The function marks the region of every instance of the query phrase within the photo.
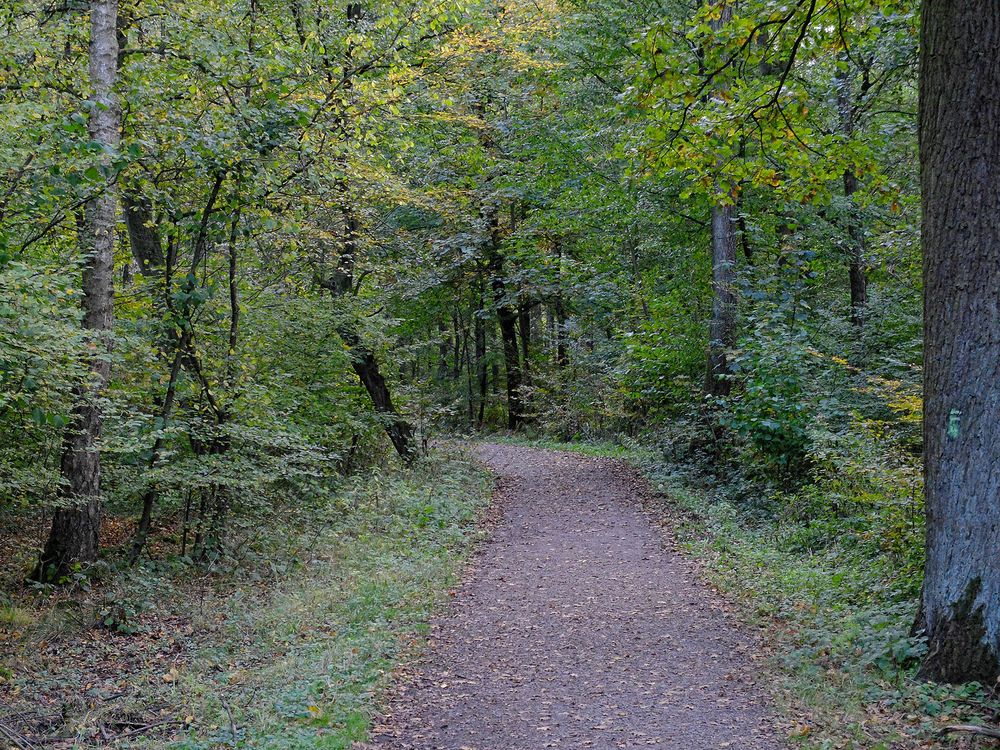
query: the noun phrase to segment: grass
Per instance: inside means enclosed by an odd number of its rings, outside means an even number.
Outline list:
[[[915,672],[924,644],[908,635],[917,605],[913,567],[880,550],[878,543],[858,543],[874,535],[871,519],[850,519],[861,533],[839,533],[836,523],[818,533],[815,521],[787,516],[765,502],[746,502],[747,486],[736,493],[722,482],[665,458],[661,453],[639,443],[569,443],[504,436],[497,440],[628,460],[645,474],[683,551],[698,560],[706,580],[738,606],[746,623],[760,632],[763,644],[771,651],[772,685],[778,707],[793,721],[792,740],[808,749],[895,750],[948,747],[992,747],[989,740],[964,736],[943,738],[938,730],[946,724],[997,720],[1000,703],[979,686],[940,686],[916,680]]]
[[[76,748],[100,745],[104,736],[117,736],[117,747],[189,750],[230,747],[276,750],[345,750],[367,739],[378,698],[396,670],[420,650],[430,617],[457,582],[477,535],[476,520],[490,497],[492,482],[484,469],[456,453],[438,454],[409,471],[382,470],[354,480],[316,508],[286,510],[236,568],[210,572],[165,559],[103,585],[97,601],[113,601],[130,612],[130,632],[79,630],[62,634],[54,653],[40,632],[25,634],[19,655],[43,653],[45,662],[33,673],[15,652],[11,676],[0,680],[0,703],[10,699],[12,712],[64,704],[65,723],[34,735],[39,742],[53,736],[74,736]],[[19,731],[30,736],[36,727],[28,722]]]

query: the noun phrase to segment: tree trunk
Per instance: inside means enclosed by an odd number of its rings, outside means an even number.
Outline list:
[[[930,646],[920,674],[926,678],[949,682],[977,680],[991,686],[1000,674],[1000,568],[996,558],[1000,545],[1000,310],[997,297],[1000,281],[1000,115],[1000,55],[1000,18],[993,0],[954,3],[949,0],[924,0],[919,115],[923,214],[925,346],[924,365],[925,389],[924,428],[926,497],[926,557],[922,618]]]
[[[848,205],[847,231],[849,239],[848,257],[851,309],[851,322],[858,330],[863,326],[865,307],[867,303],[867,276],[864,264],[864,253],[865,249],[864,230],[858,217],[858,209],[853,198],[858,189],[858,180],[854,172],[848,168],[843,175],[844,194]],[[854,106],[849,73],[844,72],[837,80],[840,127],[842,134],[849,138],[853,136],[855,127],[854,118]]]
[[[416,449],[413,442],[413,429],[409,422],[395,409],[386,383],[373,352],[363,344],[355,326],[350,320],[344,320],[336,326],[338,334],[350,350],[352,367],[371,399],[376,412],[384,418],[384,428],[399,456],[407,463],[416,458]],[[340,195],[340,208],[344,223],[342,245],[338,268],[334,270],[332,277],[322,283],[335,295],[343,297],[354,293],[354,274],[359,254],[361,226],[353,206],[346,178],[341,178],[337,184]],[[346,7],[346,18],[349,25],[355,26],[363,19],[364,11],[361,3],[348,3]],[[352,53],[350,48],[345,55],[344,90],[349,91],[353,88]],[[342,127],[346,120],[346,113],[342,111],[338,117]]]
[[[413,441],[413,429],[409,422],[401,417],[392,402],[391,395],[373,352],[362,344],[353,327],[341,325],[337,329],[340,336],[350,349],[352,367],[370,397],[376,412],[383,417],[384,428],[394,447],[401,458],[408,462],[416,457],[416,448]]]
[[[452,342],[447,321],[442,318],[438,322],[438,356],[437,377],[438,383],[446,383],[449,373],[449,356]]]
[[[488,268],[501,335],[506,377],[506,387],[508,410],[508,427],[513,430],[523,422],[523,413],[521,399],[521,364],[517,337],[518,315],[507,298],[506,286],[504,275],[503,258],[500,251],[499,229],[495,211],[491,209],[487,218],[489,227]]]
[[[736,235],[737,213],[734,196],[719,191],[711,211],[713,291],[712,315],[710,323],[705,392],[711,396],[727,396],[731,390],[730,371],[728,361],[728,353],[736,344],[736,309],[735,268],[737,248]],[[719,30],[732,18],[732,4],[724,0],[720,0],[721,12],[719,18],[711,22],[712,29]]]
[[[520,338],[520,346],[522,369],[522,379],[524,384],[530,386],[532,381],[531,377],[530,362],[531,332],[532,327],[531,314],[533,308],[533,304],[530,300],[522,299],[518,306],[518,331]]]
[[[161,237],[155,224],[151,204],[146,197],[125,192],[123,196],[124,210],[132,254],[143,276],[147,277],[159,275],[165,262]]]
[[[868,295],[867,290],[868,282],[864,262],[864,230],[854,215],[856,208],[852,197],[858,188],[857,178],[853,172],[846,171],[843,176],[844,192],[850,203],[851,216],[848,231],[851,241],[849,252],[849,274],[851,309],[851,324],[860,330],[863,326]]]
[[[477,382],[478,386],[478,404],[476,420],[477,427],[481,428],[484,422],[486,403],[488,396],[488,374],[486,358],[486,322],[483,315],[485,302],[484,280],[481,275],[477,281],[477,307],[473,314],[474,326],[474,340]]]
[[[561,240],[557,238],[554,242],[554,247],[557,263],[557,287],[553,307],[555,323],[556,347],[556,360],[558,369],[562,370],[566,368],[569,362],[566,340],[566,313],[563,289],[562,266],[563,253]]]
[[[461,376],[462,362],[462,352],[466,342],[466,338],[462,328],[463,322],[460,316],[460,310],[457,306],[452,313],[453,345],[453,354],[452,379],[458,383]]]
[[[96,346],[90,368],[93,376],[90,385],[79,392],[71,421],[64,438],[61,461],[62,488],[60,492],[64,506],[55,512],[49,536],[34,573],[37,580],[56,580],[68,573],[74,563],[94,561],[98,555],[101,514],[101,465],[98,445],[102,429],[102,411],[98,400],[110,377],[110,353],[112,345],[116,208],[114,182],[109,179],[98,195],[87,203],[81,243],[86,258],[83,273],[83,326]],[[90,4],[90,28],[89,73],[93,94],[88,126],[90,138],[112,152],[119,142],[119,111],[113,90],[117,75],[118,44],[117,35],[117,0],[93,0]],[[110,169],[111,157],[108,152],[102,157],[104,168]]]
[[[730,394],[731,386],[729,375],[728,353],[736,344],[736,312],[735,267],[737,247],[735,225],[735,207],[731,205],[717,205],[712,207],[712,250],[713,294],[712,315],[710,324],[706,387],[706,393],[713,396],[724,396]]]

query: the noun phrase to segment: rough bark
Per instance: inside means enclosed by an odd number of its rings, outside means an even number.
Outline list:
[[[436,377],[439,383],[444,383],[448,378],[450,370],[449,363],[449,357],[453,343],[451,339],[450,332],[447,322],[443,318],[438,321],[438,363]]]
[[[377,413],[382,416],[385,430],[399,456],[406,462],[413,460],[416,455],[412,425],[395,409],[387,384],[372,350],[364,344],[353,322],[349,319],[343,319],[336,326],[337,333],[350,350],[352,368],[367,392]],[[343,189],[344,238],[339,266],[323,285],[337,297],[345,297],[354,291],[354,262],[359,248],[360,224],[347,199],[346,183]]]
[[[399,456],[408,462],[415,458],[416,452],[412,427],[409,422],[400,416],[392,401],[391,395],[373,352],[364,345],[352,327],[343,325],[338,327],[338,333],[350,349],[352,366],[360,381],[367,391],[377,413],[383,417],[385,430]]]
[[[1000,17],[992,0],[955,3],[945,0],[924,0],[919,118],[923,212],[925,344],[925,394],[924,427],[927,537],[922,619],[930,647],[921,671],[925,678],[949,682],[976,680],[992,685],[1000,674],[1000,567],[995,559],[1000,546],[1000,310],[997,297],[1000,283],[1000,145],[1000,55]]]
[[[143,276],[147,277],[160,275],[165,261],[162,242],[159,232],[154,220],[151,202],[144,196],[125,192],[122,199],[132,254]]]
[[[63,484],[60,492],[63,505],[55,512],[49,536],[34,573],[38,580],[56,580],[71,570],[73,564],[94,561],[98,555],[101,514],[101,470],[99,445],[102,429],[102,414],[99,397],[110,377],[110,351],[112,346],[116,201],[113,181],[108,180],[98,195],[87,203],[80,240],[85,257],[83,273],[83,325],[95,347],[90,366],[92,376],[90,384],[78,392],[71,423],[64,437],[60,467]],[[90,27],[89,68],[92,107],[88,125],[90,138],[113,150],[119,142],[119,112],[113,89],[116,81],[118,56],[117,21],[117,0],[94,0],[90,5]],[[104,166],[110,167],[110,156],[105,155]]]

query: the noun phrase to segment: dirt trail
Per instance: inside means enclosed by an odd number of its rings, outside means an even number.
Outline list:
[[[481,445],[474,450],[499,476],[503,517],[469,580],[459,589],[451,611],[434,622],[431,648],[411,683],[400,688],[377,727],[374,747],[396,750],[508,750],[645,748],[771,750],[784,747],[762,695],[754,686],[753,640],[734,629],[713,593],[698,583],[692,563],[664,545],[664,533],[641,511],[639,481],[629,469],[615,461],[520,447]]]

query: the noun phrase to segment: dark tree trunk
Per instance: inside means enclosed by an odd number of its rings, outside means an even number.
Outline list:
[[[384,428],[399,456],[408,462],[415,458],[416,450],[414,443],[412,426],[400,416],[392,401],[390,392],[373,353],[363,345],[353,328],[348,326],[338,326],[338,333],[350,349],[352,366],[360,381],[368,393],[376,412],[383,417]]]
[[[562,370],[568,366],[568,351],[566,341],[566,314],[564,294],[563,290],[562,263],[563,253],[561,240],[556,239],[554,248],[557,262],[557,287],[553,307],[555,322],[556,352],[557,368]]]
[[[488,261],[488,270],[501,336],[506,378],[506,388],[508,411],[508,428],[515,429],[522,423],[521,384],[521,368],[517,335],[518,315],[508,300],[504,275],[503,259],[498,246],[499,241],[493,216]]]
[[[720,189],[711,211],[713,291],[712,315],[709,328],[709,340],[705,389],[707,394],[713,396],[727,396],[731,390],[730,371],[727,354],[736,344],[736,316],[737,298],[735,284],[735,269],[737,249],[737,212],[734,195],[725,195]],[[722,7],[719,18],[711,22],[712,29],[719,30],[732,18],[732,3],[725,0],[720,0],[716,4]]]
[[[95,355],[90,364],[92,382],[78,393],[71,421],[64,438],[61,461],[62,488],[60,492],[64,506],[55,512],[49,536],[34,573],[37,580],[57,580],[68,572],[74,563],[94,561],[98,555],[101,514],[101,471],[99,444],[102,428],[102,413],[98,398],[110,378],[111,333],[113,325],[114,263],[116,200],[113,181],[109,180],[98,195],[87,203],[80,242],[86,259],[83,272],[83,325],[95,346]],[[117,75],[118,47],[117,30],[117,0],[93,0],[90,4],[90,31],[89,72],[93,95],[88,127],[91,140],[106,146],[109,153],[116,148],[119,138],[119,110],[113,91]],[[104,156],[104,168],[110,168],[110,156]]]
[[[1000,674],[1000,489],[1000,222],[1000,99],[1000,15],[993,0],[923,0],[919,115],[923,213],[925,321],[925,391],[924,428],[927,534],[922,621],[930,646],[921,671],[923,677],[946,682],[978,681],[991,686]]]
[[[481,275],[477,282],[477,307],[473,314],[474,326],[474,340],[477,382],[478,386],[478,404],[476,420],[478,427],[482,428],[485,417],[486,402],[488,397],[488,374],[486,358],[486,322],[484,316],[485,297],[484,282]]]
[[[531,385],[530,353],[532,325],[531,316],[533,305],[530,300],[523,300],[519,303],[518,310],[518,331],[520,338],[520,345],[522,368],[522,380],[525,385]]]
[[[849,274],[851,309],[851,323],[858,329],[863,327],[868,296],[867,288],[868,282],[864,258],[865,244],[863,227],[853,214],[856,210],[852,197],[858,188],[857,177],[850,171],[844,173],[843,179],[845,194],[850,201],[852,214],[848,230],[851,241],[849,252]]]
[[[501,334],[506,376],[506,389],[508,409],[508,428],[515,429],[522,423],[521,384],[521,371],[516,330],[517,326],[517,317],[513,309],[507,304],[497,302],[498,321]],[[493,287],[495,299],[499,300],[504,298],[505,292],[503,281],[494,276]]]
[[[463,332],[463,322],[461,319],[459,310],[457,307],[452,313],[453,345],[453,356],[452,379],[457,382],[461,376],[462,364],[462,351],[466,344],[466,336]]]
[[[362,341],[353,323],[345,318],[335,327],[338,334],[350,350],[351,365],[368,394],[376,411],[383,419],[384,428],[399,456],[407,463],[416,458],[416,448],[413,441],[413,429],[409,422],[399,414],[392,401],[391,395],[374,353]],[[360,238],[360,225],[348,202],[346,183],[342,188],[343,193],[344,239],[339,266],[324,284],[335,296],[346,297],[353,292],[354,266]]]
[[[142,275],[147,277],[159,275],[165,262],[162,241],[153,217],[152,206],[146,197],[125,192],[123,196],[124,211],[132,253]]]
[[[452,342],[448,325],[444,318],[438,321],[438,332],[439,336],[438,347],[438,356],[437,379],[440,383],[444,383],[448,379],[449,371],[449,355]]]
[[[735,267],[737,247],[736,237],[735,208],[732,204],[712,206],[712,248],[713,294],[712,315],[710,323],[707,372],[705,391],[711,396],[724,396],[730,394],[731,386],[728,353],[736,344],[736,313],[737,299],[735,285]]]
[[[343,320],[337,327],[338,334],[350,350],[352,367],[371,399],[376,412],[382,417],[385,430],[399,456],[408,463],[416,457],[412,426],[395,408],[387,385],[373,352],[362,342],[355,326],[350,320]],[[331,278],[324,281],[323,285],[336,296],[344,297],[355,293],[354,273],[360,249],[361,226],[353,206],[346,178],[341,178],[337,184],[340,195],[340,208],[343,219],[343,239],[338,267],[334,271]],[[365,16],[362,3],[347,3],[346,8],[346,18],[350,26],[356,26]],[[343,88],[348,92],[353,88],[352,48],[345,55]],[[346,113],[342,111],[338,118],[342,127],[346,122]]]
[[[848,214],[846,227],[849,240],[848,257],[851,309],[851,322],[858,330],[863,326],[865,309],[867,302],[867,276],[864,264],[865,246],[864,228],[858,216],[858,208],[853,198],[858,189],[858,179],[854,172],[848,168],[843,175],[844,194],[848,204]],[[854,115],[854,105],[849,74],[845,73],[837,79],[840,127],[842,134],[849,138],[853,136],[855,128]]]

